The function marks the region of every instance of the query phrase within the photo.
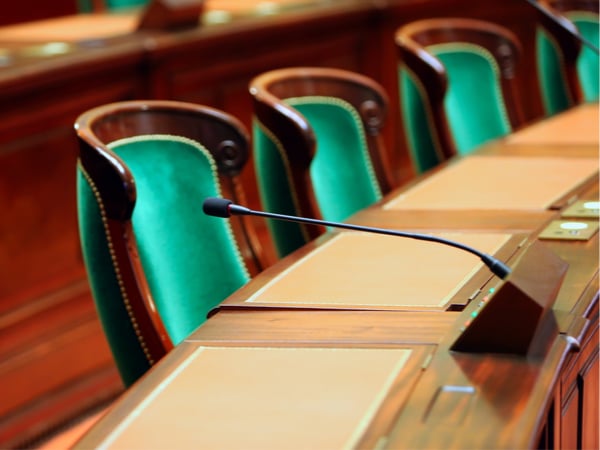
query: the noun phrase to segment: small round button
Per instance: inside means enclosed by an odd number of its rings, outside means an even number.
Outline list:
[[[587,228],[589,224],[578,222],[567,222],[560,224],[560,228],[567,230],[582,230]]]

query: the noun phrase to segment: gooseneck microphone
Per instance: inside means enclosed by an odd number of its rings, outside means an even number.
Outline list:
[[[573,36],[582,44],[597,54],[600,54],[599,48],[592,43],[583,36],[581,34],[574,25],[568,24],[563,23],[564,18],[562,20],[537,1],[535,0],[524,0],[552,21],[560,26],[567,31]]]
[[[427,234],[413,233],[381,228],[362,226],[350,224],[272,213],[254,210],[235,204],[230,200],[222,198],[212,197],[205,199],[203,206],[203,210],[205,214],[212,216],[224,218],[228,218],[232,215],[248,215],[293,222],[332,227],[351,230],[396,236],[440,243],[467,251],[479,257],[486,266],[497,276],[502,279],[506,279],[511,272],[511,270],[506,264],[494,257],[462,243]]]

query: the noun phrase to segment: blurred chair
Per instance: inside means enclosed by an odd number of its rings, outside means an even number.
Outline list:
[[[390,190],[392,184],[381,134],[388,107],[388,100],[383,88],[367,77],[341,69],[298,67],[266,72],[253,79],[249,85],[254,107],[254,162],[262,205],[269,211],[285,214],[305,216],[333,221],[342,221],[358,210],[374,203]],[[278,255],[284,256],[322,233],[324,229],[286,222],[268,221]]]
[[[150,2],[150,0],[105,0],[105,4],[108,10],[117,10],[127,8],[131,8],[135,7],[144,6]]]
[[[150,2],[150,0],[78,0],[79,11],[86,13],[93,12],[116,11],[131,8],[135,8],[144,6]]]
[[[78,4],[78,10],[83,13],[119,13],[131,11],[139,13],[139,18],[137,26],[137,30],[178,30],[195,28],[199,25],[204,5],[205,0],[187,0],[183,1],[163,0],[77,0]]]
[[[399,63],[398,74],[402,121],[410,153],[416,173],[421,173],[457,154],[466,154],[487,141],[507,134],[525,123],[516,87],[516,78],[519,70],[519,61],[522,51],[520,42],[512,32],[496,24],[479,20],[459,18],[439,18],[416,21],[400,27],[395,35]]]
[[[249,156],[248,134],[238,121],[222,112],[202,106],[166,101],[130,101],[104,105],[85,112],[76,121],[75,126],[80,146],[77,175],[78,212],[82,251],[93,296],[105,332],[124,383],[128,386],[205,320],[211,310],[261,270],[256,241],[249,224],[244,217],[228,221],[207,216],[201,210],[205,197],[223,195],[243,203],[244,199],[238,176]]]
[[[585,101],[597,101],[599,88],[599,57],[596,51],[581,43],[573,34],[579,33],[582,37],[597,48],[599,44],[599,4],[597,0],[545,0],[539,3],[544,9],[538,9],[539,26],[536,38],[539,77],[545,109],[549,116]],[[547,15],[552,13],[553,17]]]

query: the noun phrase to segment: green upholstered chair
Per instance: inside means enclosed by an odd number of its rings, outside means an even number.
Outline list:
[[[106,5],[109,10],[116,10],[125,8],[129,8],[143,6],[149,3],[150,0],[105,0]]]
[[[101,13],[112,12],[116,13],[131,12],[135,12],[139,13],[139,18],[137,26],[137,30],[180,30],[194,28],[198,26],[200,22],[202,12],[204,8],[204,0],[187,0],[183,1],[163,0],[77,0],[79,11],[83,13]]]
[[[86,13],[92,12],[109,11],[117,11],[130,8],[135,8],[144,6],[151,2],[149,0],[78,0],[79,10]]]
[[[409,151],[416,172],[421,173],[457,154],[467,154],[487,141],[507,134],[524,123],[516,86],[521,52],[521,45],[514,34],[499,25],[480,20],[459,18],[439,18],[416,21],[402,26],[396,31],[395,40],[398,56],[398,77],[402,123]]]
[[[392,184],[381,134],[388,107],[388,99],[383,89],[370,78],[346,70],[310,67],[292,67],[263,73],[250,82],[250,91],[254,104],[253,155],[261,201],[266,210],[279,213],[305,216],[333,221],[342,221],[355,212],[379,200],[390,188]],[[324,232],[321,228],[279,221],[268,221],[277,253],[282,257]]]
[[[207,316],[223,299],[243,285],[261,269],[251,225],[246,219],[229,221],[207,216],[201,211],[205,197],[222,195],[244,202],[238,175],[249,157],[249,137],[240,123],[225,113],[202,106],[166,101],[130,101],[105,105],[87,111],[77,119],[75,126],[80,146],[77,175],[78,212],[82,252],[94,300],[111,349],[125,385],[130,385],[165,354],[205,320]]]
[[[538,10],[539,24],[536,36],[539,80],[546,113],[552,115],[584,101],[598,101],[599,73],[599,55],[574,37],[572,33],[578,33],[597,48],[599,44],[599,4],[597,0],[546,0],[540,3],[548,13],[554,14],[554,20]]]

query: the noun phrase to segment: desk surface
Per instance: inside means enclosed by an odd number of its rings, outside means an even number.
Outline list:
[[[599,130],[600,122],[597,103],[585,104],[573,109],[566,114],[555,116],[523,129],[509,136],[505,140],[505,144],[512,145],[535,144],[549,146],[558,146],[568,151],[569,148],[581,146],[594,146],[597,150],[599,142],[600,134]]]
[[[461,159],[447,166],[443,172],[422,182],[385,203],[383,209],[396,210],[491,210],[543,210],[564,206],[560,201],[566,199],[575,188],[595,176],[598,169],[598,157],[543,156],[476,155],[469,158]]]
[[[262,276],[270,278],[258,289],[251,287],[248,293],[243,290],[223,303],[222,307],[241,306],[252,306],[302,308],[364,309],[443,310],[448,308],[459,292],[463,291],[463,297],[468,297],[475,288],[469,282],[483,266],[480,260],[469,253],[441,244],[381,235],[353,232],[344,232],[335,235],[317,248],[280,271],[277,267]],[[504,246],[506,255],[513,253],[522,237],[515,241],[510,234],[496,233],[437,233],[437,237],[463,243],[491,254],[497,254]],[[415,271],[414,267],[427,267],[427,270]],[[434,280],[431,273],[438,273]],[[466,298],[459,303],[466,303]]]
[[[0,45],[17,44],[52,43],[75,43],[79,42],[122,37],[136,32],[142,12],[141,8],[128,8],[117,12],[107,13],[80,14],[0,27]],[[205,0],[203,15],[197,19],[204,25],[216,25],[229,22],[237,16],[252,17],[268,16],[283,12],[291,7],[296,9],[309,8],[328,4],[320,0],[279,0],[275,2],[256,0]]]
[[[326,235],[272,266],[230,297],[214,315],[127,392],[76,447],[131,448],[165,447],[190,448],[483,448],[523,448],[537,445],[557,380],[573,346],[589,326],[585,316],[598,298],[598,232],[585,241],[549,240],[543,244],[570,265],[553,308],[558,330],[548,341],[545,354],[533,358],[510,354],[470,353],[448,351],[490,285],[498,286],[499,280],[477,269],[472,260],[456,261],[451,284],[433,293],[442,300],[455,286],[477,280],[474,296],[452,308],[405,308],[360,307],[345,298],[371,299],[372,286],[363,283],[363,274],[399,268],[395,281],[381,281],[387,284],[413,283],[413,287],[430,288],[427,284],[438,277],[432,274],[425,260],[404,267],[399,257],[389,260],[384,246],[369,253],[368,247],[379,239],[351,234]],[[443,212],[461,218],[447,223],[423,207],[419,216],[408,221],[419,228],[463,237],[511,262],[521,246],[507,250],[507,242],[535,241],[539,233],[577,198],[598,199],[598,164],[591,168],[589,155],[577,155],[562,160],[567,167],[575,160],[576,171],[566,170],[568,183],[549,186],[551,200],[558,196],[572,199],[551,209],[553,202],[545,200],[529,209],[486,210],[486,220],[470,223],[464,211]],[[320,271],[325,279],[330,274],[321,268],[308,274],[302,271],[323,256],[325,265],[335,264],[335,256],[375,267],[343,268],[359,280],[353,289],[348,278],[336,304],[306,301]],[[400,213],[384,207],[397,193],[355,216],[362,224],[404,226]],[[384,289],[384,295],[405,305],[412,295],[405,291]],[[302,292],[303,307],[294,308],[281,299]],[[414,255],[419,253],[405,242],[389,243],[389,249],[398,244],[397,252]],[[443,178],[450,166],[430,173],[424,180],[434,185],[437,177]],[[423,182],[399,190],[401,195],[421,188]],[[502,165],[502,157],[497,156],[501,144],[495,142],[494,159]],[[512,160],[519,146],[513,144],[506,160]],[[481,156],[464,158],[466,164]],[[414,269],[415,278],[403,275]],[[419,273],[430,274],[424,280]]]
[[[167,380],[151,393],[142,415],[130,414],[122,423],[119,430],[107,437],[107,445],[122,448],[136,448],[139,444],[139,434],[145,435],[154,448],[311,448],[349,448],[355,446],[392,390],[407,377],[414,378],[415,359],[420,363],[423,359],[422,351],[413,353],[411,348],[362,348],[252,347],[223,347],[197,346],[182,362],[178,371],[172,373]],[[177,415],[194,419],[183,422],[175,418],[171,423],[165,416],[165,411],[177,411]],[[146,418],[150,415],[170,428],[169,432],[162,427],[148,427]],[[193,443],[188,439],[194,435]]]

